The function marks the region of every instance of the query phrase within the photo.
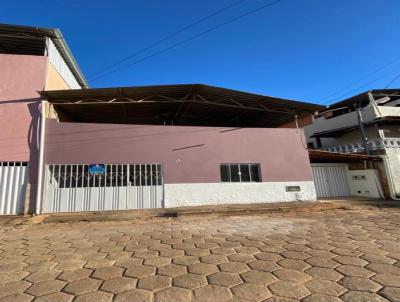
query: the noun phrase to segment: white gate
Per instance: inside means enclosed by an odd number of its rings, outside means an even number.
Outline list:
[[[163,172],[161,164],[104,164],[104,170],[100,173],[90,173],[88,164],[56,164],[46,166],[46,181],[43,213],[64,212],[93,211],[119,210],[134,209],[159,208],[163,207]]]
[[[0,214],[11,215],[19,214],[23,213],[24,207],[25,196],[28,179],[28,167],[26,162],[0,162]]]
[[[312,169],[314,181],[316,189],[317,197],[336,197],[351,196],[348,181],[347,164],[320,164],[312,164]]]

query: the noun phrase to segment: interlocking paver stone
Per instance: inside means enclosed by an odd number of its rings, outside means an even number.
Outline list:
[[[174,264],[167,264],[169,265],[162,266],[158,268],[157,272],[158,274],[173,277],[178,276],[186,273],[187,271],[187,270],[186,266]]]
[[[326,280],[337,281],[339,280],[344,276],[332,269],[316,267],[313,267],[305,271],[313,277],[318,279],[322,279]]]
[[[74,296],[62,292],[59,292],[50,294],[42,296],[41,296],[35,299],[35,302],[69,302],[73,300]]]
[[[61,272],[56,270],[46,270],[42,271],[39,271],[31,274],[25,278],[25,280],[34,283],[49,280],[54,279],[59,275],[60,275]]]
[[[357,291],[350,291],[342,296],[341,299],[345,302],[389,302],[388,300],[374,293],[365,292]]]
[[[66,282],[58,280],[46,280],[48,281],[44,281],[33,284],[30,288],[28,288],[25,292],[34,296],[41,296],[47,294],[53,293],[59,291],[65,286]]]
[[[301,300],[303,302],[342,302],[342,300],[340,298],[326,295],[316,294],[312,294],[308,296]]]
[[[263,285],[259,284],[244,283],[233,287],[231,290],[235,298],[242,299],[249,301],[262,301],[270,297],[271,295],[270,291]]]
[[[374,272],[378,274],[383,274],[387,273],[391,274],[400,275],[400,267],[395,265],[384,264],[380,263],[372,263],[365,266],[365,267]]]
[[[126,291],[115,296],[114,302],[147,302],[152,300],[152,293],[148,291],[139,289],[131,289],[133,290]]]
[[[312,257],[305,260],[307,263],[313,266],[325,268],[332,268],[332,269],[340,265],[339,263],[334,260],[337,258],[332,259],[326,258],[316,257]]]
[[[173,278],[172,285],[178,287],[189,289],[194,289],[203,286],[207,284],[207,280],[205,276],[196,274],[189,273],[187,274],[181,275],[177,277]]]
[[[385,287],[380,291],[380,295],[381,295],[390,301],[392,301],[396,302],[400,301],[400,288],[398,287]]]
[[[113,295],[110,293],[105,292],[101,291],[94,291],[96,292],[92,292],[84,294],[75,298],[74,301],[75,302],[111,302],[112,300]]]
[[[272,284],[268,286],[272,293],[278,296],[288,298],[300,300],[302,298],[306,296],[311,293],[303,286],[295,283],[284,281],[279,281],[277,282]]]
[[[346,292],[346,289],[342,286],[335,282],[328,280],[321,280],[313,279],[311,280],[306,282],[305,285],[306,287],[311,293],[328,295],[333,296],[339,296]]]
[[[208,281],[209,284],[214,285],[218,285],[228,287],[239,284],[242,282],[238,274],[229,273],[225,272],[218,272],[207,277]]]
[[[241,253],[237,253],[232,255],[227,256],[227,258],[231,261],[237,262],[248,263],[253,261],[257,259],[251,255]]]
[[[179,302],[190,301],[191,299],[191,291],[188,290],[183,288],[175,287],[169,287],[171,288],[166,288],[155,293],[154,301],[157,302],[169,302],[174,301]]]
[[[68,282],[87,278],[91,275],[92,271],[93,270],[82,268],[81,269],[71,270],[66,270],[61,273],[57,278],[60,280],[63,280]]]
[[[137,280],[133,278],[125,277],[119,277],[117,278],[116,278],[104,281],[100,289],[107,292],[115,293],[115,294],[132,289],[134,289],[137,283]]]
[[[0,227],[0,296],[0,301],[71,301],[139,301],[230,301],[303,302],[324,301],[328,302],[349,301],[399,301],[400,275],[400,232],[398,228],[400,213],[396,208],[378,210],[367,209],[285,214],[274,214],[187,218],[151,220],[138,223],[131,221],[30,225]]]
[[[218,268],[216,265],[204,263],[194,263],[196,264],[192,264],[187,267],[188,271],[188,272],[197,274],[208,275],[218,272]]]
[[[210,255],[206,256],[200,257],[200,261],[203,263],[215,264],[219,264],[227,262],[229,260],[223,255]]]
[[[312,278],[311,277],[311,276],[301,271],[289,269],[281,269],[279,270],[273,272],[273,273],[279,280],[292,282],[303,283]]]
[[[152,266],[144,265],[133,265],[126,270],[124,274],[125,276],[139,278],[150,276],[155,274],[156,270],[156,268]]]
[[[271,284],[277,281],[273,274],[263,271],[251,270],[240,275],[243,280],[248,283],[264,284],[266,285]]]
[[[9,296],[6,296],[2,298],[0,296],[0,302],[28,302],[32,301],[34,297],[30,295],[22,293],[18,294],[14,294]]]
[[[312,266],[302,260],[288,259],[284,259],[278,262],[278,264],[282,267],[290,269],[299,270],[303,270],[303,271]]]
[[[286,251],[281,253],[282,256],[287,259],[292,259],[303,260],[307,259],[311,257],[311,255],[305,252],[295,251]]]
[[[344,277],[340,282],[340,284],[344,286],[345,288],[356,291],[362,291],[377,292],[380,288],[381,290],[382,286],[375,282],[371,280],[366,278],[354,277]]]
[[[137,286],[138,288],[147,290],[152,291],[159,290],[163,288],[165,288],[171,285],[171,279],[170,277],[155,275],[157,276],[151,276],[140,279],[139,280]]]
[[[87,279],[76,280],[69,283],[63,289],[64,292],[74,295],[78,295],[94,291],[98,289],[102,281],[90,278],[85,278]]]
[[[384,286],[396,287],[400,287],[400,275],[397,275],[386,273],[382,274],[378,274],[372,277],[371,279]]]
[[[333,259],[336,261],[342,264],[352,265],[359,266],[364,266],[369,263],[368,262],[362,259],[357,257],[347,256],[337,256]]]
[[[97,269],[93,272],[92,277],[98,279],[105,280],[121,277],[124,271],[122,268],[113,266],[114,267],[106,267]]]
[[[374,275],[375,273],[372,271],[366,268],[358,266],[348,265],[342,265],[338,267],[337,266],[336,270],[345,276],[353,277],[368,278]]]
[[[220,264],[218,266],[220,270],[220,271],[224,272],[239,273],[245,272],[250,270],[250,269],[246,264],[239,262],[228,262]]]
[[[231,295],[228,289],[224,287],[213,285],[206,285],[193,291],[194,297],[194,301],[199,302],[212,302],[216,301],[221,302],[229,301],[231,299]]]
[[[2,284],[9,283],[22,280],[30,274],[29,272],[22,271],[16,272],[0,272],[0,285]]]
[[[259,270],[263,271],[272,272],[281,268],[279,265],[274,262],[270,261],[258,260],[251,262],[248,264],[250,268],[254,269],[255,270]]]

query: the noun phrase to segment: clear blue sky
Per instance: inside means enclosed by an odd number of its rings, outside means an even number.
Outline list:
[[[166,1],[158,0],[135,1],[121,0],[43,0],[39,1],[25,0],[1,2],[0,22],[7,23],[60,28],[89,82],[91,87],[127,86],[183,83],[202,83],[274,96],[320,103],[326,103],[373,88],[382,88],[400,72],[400,0],[285,0],[201,36],[184,44],[134,65],[127,65],[263,5],[273,0],[247,0],[120,65],[126,68],[93,80],[89,77],[109,65],[163,38],[180,29],[239,0],[170,0]],[[369,73],[391,62],[391,64],[366,78]],[[400,87],[399,79],[390,87]]]

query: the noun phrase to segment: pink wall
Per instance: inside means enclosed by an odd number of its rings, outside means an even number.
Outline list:
[[[302,130],[277,128],[272,129],[250,128],[221,132],[230,128],[133,125],[82,124],[76,123],[59,123],[55,120],[47,119],[46,124],[45,153],[44,157],[47,164],[68,163],[160,163],[164,165],[165,183],[199,183],[220,182],[219,163],[261,163],[262,181],[312,181],[312,174],[307,150],[303,147],[304,139]],[[201,146],[178,150],[173,150],[196,145]]]
[[[26,161],[31,160],[33,165],[31,170],[33,175],[36,168],[37,161],[39,118],[39,106],[40,100],[37,91],[42,90],[45,84],[47,58],[39,56],[15,55],[0,54],[0,147],[0,161]]]

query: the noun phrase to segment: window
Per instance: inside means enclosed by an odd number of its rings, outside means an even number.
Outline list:
[[[254,163],[246,164],[220,164],[221,180],[223,182],[261,182],[261,177],[260,164]]]
[[[104,173],[89,173],[89,165],[83,164],[67,164],[65,165],[49,165],[50,180],[50,184],[60,188],[112,187],[141,186],[147,186],[162,185],[162,168],[160,164],[105,164]]]

